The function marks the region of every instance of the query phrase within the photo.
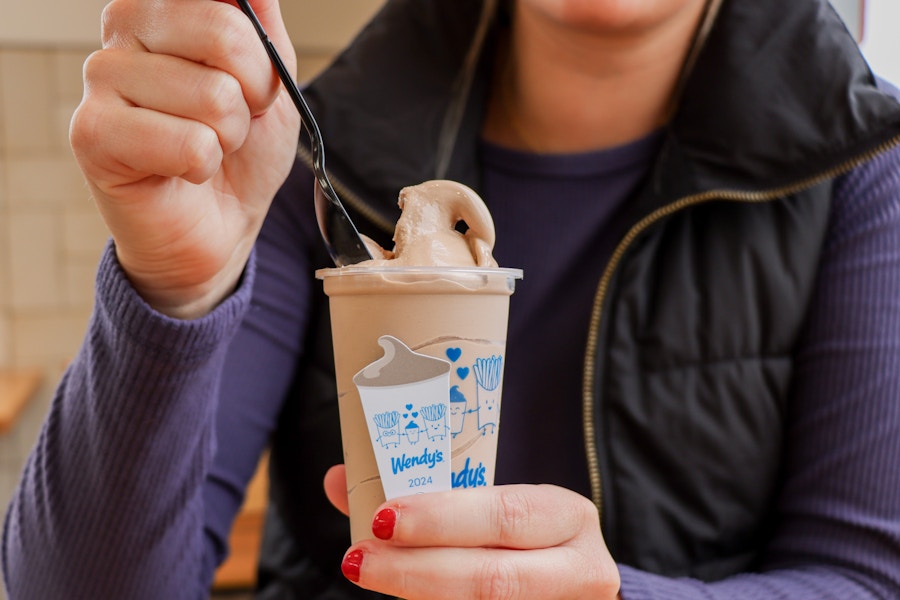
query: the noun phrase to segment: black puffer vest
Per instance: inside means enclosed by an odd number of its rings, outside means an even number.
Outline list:
[[[617,561],[659,574],[714,580],[753,568],[770,531],[792,379],[793,351],[811,295],[829,215],[833,179],[900,140],[900,104],[879,92],[850,35],[828,4],[819,0],[726,1],[686,84],[650,178],[631,206],[633,226],[616,250],[605,272],[597,274],[598,290],[585,359],[584,394],[585,438],[592,486],[609,546]],[[328,143],[330,171],[361,230],[386,243],[396,219],[396,196],[402,186],[434,178],[452,178],[480,188],[476,148],[490,73],[493,27],[481,0],[393,0],[335,63],[307,92]],[[342,579],[338,564],[350,540],[346,520],[327,504],[320,490],[324,470],[342,460],[327,305],[321,294],[306,346],[315,350],[304,359],[272,443],[271,500],[260,572],[260,599],[370,597]]]

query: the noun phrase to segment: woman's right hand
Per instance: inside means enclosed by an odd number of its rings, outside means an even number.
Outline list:
[[[274,194],[285,179],[294,159],[299,127],[298,113],[284,90],[250,21],[234,4],[211,0],[112,0],[102,15],[102,49],[89,56],[84,69],[84,96],[71,121],[70,138],[73,150],[101,213],[114,238],[118,260],[138,292],[153,308],[177,318],[196,318],[210,311],[235,288]],[[295,53],[283,25],[277,0],[251,0],[260,20],[291,72],[296,70]]]

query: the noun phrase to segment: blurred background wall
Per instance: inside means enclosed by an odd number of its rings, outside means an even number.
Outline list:
[[[94,267],[107,236],[69,151],[67,136],[68,121],[82,94],[81,66],[86,56],[98,47],[100,12],[106,0],[0,0],[0,225],[0,370],[35,368],[42,373],[42,384],[11,430],[0,433],[0,512],[1,516],[62,370],[79,346],[92,305]],[[283,11],[299,54],[301,81],[318,72],[366,19],[382,4],[383,0],[282,0]],[[895,0],[868,0],[864,18],[858,0],[835,0],[836,7],[843,13],[854,31],[864,30],[863,49],[875,71],[900,84],[900,3]]]

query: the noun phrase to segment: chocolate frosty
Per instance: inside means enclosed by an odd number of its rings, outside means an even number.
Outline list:
[[[392,495],[411,494],[430,489],[473,487],[493,484],[509,302],[519,270],[497,268],[491,253],[494,242],[494,225],[481,199],[470,188],[451,181],[433,181],[401,190],[399,203],[403,211],[395,230],[393,251],[385,251],[370,242],[372,255],[380,258],[356,265],[317,272],[329,297],[344,453],[351,514],[351,540],[371,537],[370,524],[376,508],[385,498],[386,486]],[[397,356],[411,351],[422,370],[387,384],[387,373],[379,385],[372,385]],[[398,401],[397,388],[431,380],[427,401]],[[442,467],[436,457],[443,443],[450,446],[449,482],[436,477]],[[397,476],[413,466],[430,472],[404,478]],[[469,227],[464,235],[454,228],[462,220]],[[383,487],[384,468],[393,481]],[[376,449],[383,468],[379,471]]]

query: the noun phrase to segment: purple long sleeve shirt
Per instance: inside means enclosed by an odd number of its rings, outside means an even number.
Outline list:
[[[319,242],[311,204],[312,179],[307,171],[297,168],[275,202],[239,289],[210,315],[187,323],[156,314],[134,293],[108,247],[99,267],[96,306],[83,347],[64,377],[6,517],[2,541],[2,566],[10,599],[205,598],[216,565],[224,558],[229,527],[290,385],[292,367],[305,350],[302,344],[313,286],[309,247]],[[660,577],[620,565],[624,600],[896,598],[900,591],[900,150],[895,149],[836,181],[832,216],[804,338],[797,349],[795,392],[790,402],[783,485],[777,501],[778,524],[759,570],[714,583]],[[531,156],[483,145],[484,193],[496,221],[498,262],[526,270],[512,302],[505,392],[527,400],[518,411],[505,407],[497,482],[544,481],[587,491],[580,427],[581,356],[595,280],[566,277],[571,264],[600,270],[621,230],[617,211],[648,169],[658,139],[653,136],[622,148],[576,156]],[[527,416],[550,397],[558,411],[537,421]],[[558,211],[561,184],[567,201],[578,210]],[[571,469],[559,469],[560,455],[571,459]],[[529,350],[540,347],[557,349],[542,355]]]

